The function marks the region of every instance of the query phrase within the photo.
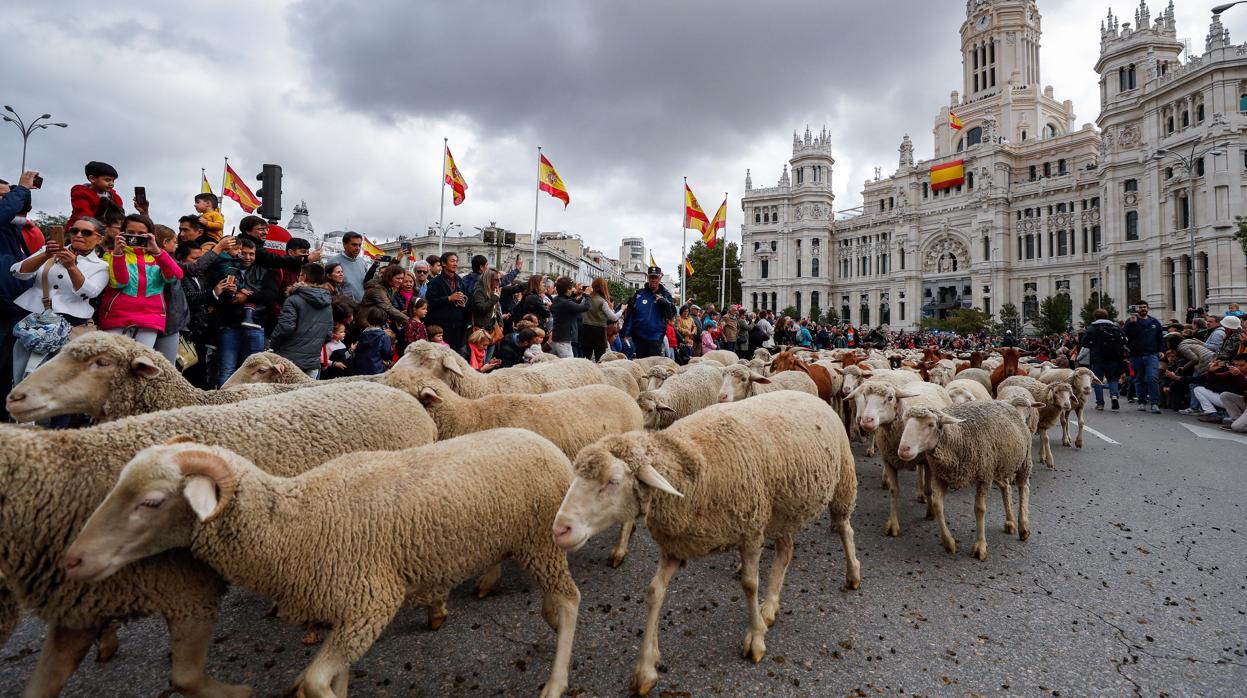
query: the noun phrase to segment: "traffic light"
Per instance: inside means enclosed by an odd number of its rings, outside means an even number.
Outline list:
[[[264,164],[262,171],[257,177],[262,186],[256,191],[256,195],[261,201],[261,205],[257,212],[259,216],[274,223],[281,219],[282,170],[281,166],[272,164]]]

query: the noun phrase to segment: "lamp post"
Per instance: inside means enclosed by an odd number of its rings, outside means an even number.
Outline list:
[[[1213,15],[1220,15],[1220,14],[1236,5],[1245,3],[1247,0],[1236,0],[1238,1],[1223,4],[1213,7],[1211,11]]]
[[[26,167],[27,145],[29,137],[35,130],[48,128],[54,126],[61,128],[67,128],[67,123],[41,123],[51,118],[50,114],[45,113],[28,124],[8,105],[4,105],[3,109],[13,115],[3,115],[3,121],[13,123],[22,134],[22,161],[20,172],[25,172]]]
[[[428,226],[428,230],[431,234],[435,232],[439,235],[439,245],[438,249],[439,255],[443,253],[444,249],[444,240],[449,231],[454,228],[460,228],[462,227],[452,221],[442,226],[436,224]]]
[[[1226,153],[1216,143],[1197,152],[1197,148],[1203,140],[1202,136],[1192,142],[1190,155],[1186,156],[1177,151],[1171,151],[1165,148],[1158,148],[1152,155],[1152,160],[1161,161],[1171,157],[1186,170],[1190,185],[1187,198],[1187,224],[1190,252],[1190,268],[1187,273],[1191,283],[1191,307],[1197,308],[1202,307],[1200,296],[1199,280],[1195,274],[1196,260],[1195,239],[1198,226],[1195,213],[1196,193],[1194,184],[1195,172],[1195,163],[1207,155],[1218,156]],[[1238,3],[1231,3],[1221,7],[1221,11]],[[1209,270],[1204,269],[1205,279]]]

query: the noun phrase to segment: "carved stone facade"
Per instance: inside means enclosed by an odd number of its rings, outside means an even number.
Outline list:
[[[1143,298],[1167,317],[1196,298],[1215,310],[1247,299],[1243,254],[1231,238],[1233,217],[1247,213],[1247,100],[1247,57],[1247,46],[1232,46],[1224,29],[1214,22],[1205,56],[1180,61],[1171,6],[1145,22],[1133,29],[1108,18],[1097,68],[1103,83],[1099,131],[1089,123],[1076,128],[1072,102],[1058,102],[1038,78],[1041,20],[1035,0],[969,0],[962,32],[964,93],[955,91],[934,118],[933,158],[916,162],[908,134],[900,141],[897,171],[863,183],[861,207],[832,215],[831,169],[834,164],[828,133],[794,135],[793,153],[776,188],[747,190],[743,199],[743,281],[745,305],[778,311],[791,306],[806,316],[815,305],[855,325],[888,323],[892,328],[915,328],[923,317],[940,317],[957,308],[978,307],[994,315],[1007,302],[1031,318],[1043,297],[1065,293],[1077,308],[1106,288],[1119,307]],[[934,193],[929,185],[932,166],[964,159],[967,180],[960,186]],[[1193,175],[1176,161],[1199,137],[1219,147]],[[1193,228],[1197,247],[1193,262],[1182,257]],[[965,124],[960,131],[950,128],[950,111]],[[1177,125],[1167,132],[1166,107]],[[1208,292],[1191,295],[1196,283]]]

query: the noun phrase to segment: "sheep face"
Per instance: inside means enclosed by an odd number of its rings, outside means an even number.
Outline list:
[[[752,383],[769,384],[770,380],[766,377],[745,367],[737,365],[738,366],[725,367],[723,371],[723,381],[719,393],[718,402],[723,403],[743,400],[748,397],[750,389]]]
[[[846,397],[865,381],[873,375],[871,370],[865,369],[855,365],[845,366],[842,372],[841,395]]]
[[[599,443],[584,447],[577,456],[574,468],[576,473],[554,520],[552,531],[555,543],[569,553],[581,548],[593,535],[616,524],[635,520],[642,513],[643,503],[648,501],[655,488],[678,497],[684,496],[648,463],[638,465],[630,464],[618,456],[609,448]],[[642,452],[638,449],[626,449],[629,460],[640,460]],[[620,443],[617,437],[613,443]]]
[[[872,433],[881,426],[891,423],[898,418],[900,396],[896,389],[887,384],[873,382],[863,384],[854,390],[851,396],[855,398],[858,412],[858,425],[865,432]]]
[[[1069,382],[1073,390],[1074,395],[1082,402],[1086,402],[1093,392],[1092,384],[1100,382],[1089,369],[1083,368],[1077,368],[1069,378]]]
[[[958,386],[954,386],[948,390],[948,393],[950,400],[954,405],[972,401],[974,400],[973,394],[967,389]]]
[[[63,564],[69,577],[89,581],[99,581],[108,577],[129,563],[172,549],[190,546],[196,516],[191,501],[211,490],[215,499],[215,485],[212,480],[199,476],[186,477],[177,464],[154,447],[141,452],[123,469],[118,482],[88,520],[66,552]]]
[[[940,411],[927,408],[911,408],[904,413],[904,425],[898,445],[897,454],[900,460],[908,462],[934,449],[939,442],[942,426],[959,423],[963,420],[948,415]]]
[[[285,365],[274,361],[262,353],[249,356],[228,380],[220,387],[223,390],[247,384],[266,383],[275,383],[284,373],[286,369]]]
[[[1058,383],[1051,386],[1046,400],[1047,404],[1053,405],[1059,408],[1062,412],[1072,409],[1073,397],[1073,387],[1067,383]]]
[[[1036,410],[1044,408],[1046,403],[1033,401],[1030,392],[1021,387],[1009,387],[1001,390],[998,400],[1012,406],[1025,423],[1030,423],[1030,419]]]
[[[671,366],[662,365],[649,368],[646,372],[647,385],[646,390],[651,391],[659,389],[665,381],[676,373],[676,368]]]
[[[660,396],[652,391],[647,391],[638,395],[637,402],[643,414],[643,423],[645,428],[655,430],[661,428],[663,413],[671,413],[675,411],[664,402]]]
[[[86,414],[100,418],[114,381],[149,380],[157,377],[166,369],[150,356],[129,351],[119,341],[70,343],[56,356],[41,366],[12,390],[6,401],[6,407],[17,421],[28,422],[66,414]],[[115,337],[138,347],[133,341],[123,337]]]
[[[412,369],[425,372],[449,384],[465,375],[466,361],[450,348],[420,340],[408,346],[404,356],[394,365],[393,370]]]

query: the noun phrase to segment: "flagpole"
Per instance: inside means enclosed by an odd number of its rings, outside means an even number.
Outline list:
[[[538,167],[538,175],[535,193],[534,221],[532,242],[533,244],[533,256],[532,267],[534,275],[538,273],[537,257],[538,251],[537,245],[538,241],[538,217],[540,197],[541,192],[540,188],[541,180],[541,154],[542,148],[538,145],[537,150],[538,157],[537,161]]]
[[[726,222],[727,209],[726,204],[728,195],[725,191],[724,207],[725,219],[724,231],[725,229],[724,239],[720,241],[723,246],[723,250],[721,278],[721,291],[719,309],[720,314],[725,310],[725,297],[727,281],[726,276],[727,229]]]
[[[687,282],[687,228],[683,226],[686,222],[688,201],[687,200],[687,177],[683,177],[685,189],[681,193],[682,202],[681,206],[682,246],[682,255],[680,264],[681,276],[680,293],[681,291],[681,306],[689,302],[687,290],[686,286]]]
[[[448,150],[448,138],[444,138],[443,161],[443,172],[441,186],[441,195],[439,211],[439,222],[438,226],[439,238],[439,257],[443,252],[444,238],[445,234],[444,221],[444,205],[446,182],[446,154]]]
[[[228,157],[224,157],[224,161],[225,161],[222,178],[222,184],[221,193],[222,197],[225,197],[227,176],[228,170]],[[220,205],[223,207],[223,200]]]

